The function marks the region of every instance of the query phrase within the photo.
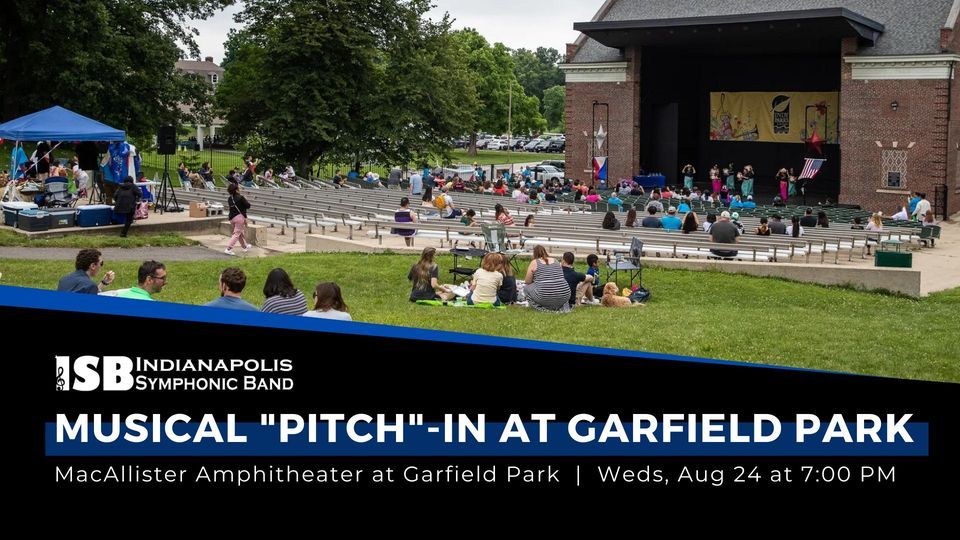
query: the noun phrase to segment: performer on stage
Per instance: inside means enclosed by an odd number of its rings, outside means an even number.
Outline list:
[[[733,163],[729,163],[728,166],[723,169],[723,175],[726,181],[727,188],[731,192],[735,192],[735,179],[736,177],[735,172],[735,168]],[[720,190],[715,190],[716,192]]]
[[[719,193],[721,188],[721,182],[720,173],[716,164],[710,169],[709,173],[711,182],[711,189],[713,194]]]
[[[684,185],[686,189],[692,190],[694,183],[694,179],[696,172],[695,168],[691,164],[687,163],[681,171],[681,175],[684,180]]]
[[[741,181],[741,192],[744,197],[753,195],[753,186],[755,174],[754,171],[753,166],[748,164],[738,176]]]
[[[789,177],[788,196],[792,197],[796,195],[797,191],[796,186],[797,178],[793,168],[789,168]]]
[[[786,168],[781,168],[778,172],[775,178],[779,181],[779,186],[780,196],[783,201],[787,201],[788,197],[788,187],[790,183],[790,175]]]

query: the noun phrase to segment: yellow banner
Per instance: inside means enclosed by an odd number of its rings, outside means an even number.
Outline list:
[[[839,92],[715,92],[710,94],[710,141],[733,141],[799,143],[815,133],[828,144],[836,144],[839,113]]]

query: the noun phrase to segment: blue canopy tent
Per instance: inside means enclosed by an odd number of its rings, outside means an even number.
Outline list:
[[[126,137],[125,132],[96,121],[59,106],[55,106],[0,124],[0,138],[15,141],[15,146],[11,158],[11,175],[18,165],[17,151],[23,141],[40,141],[101,142],[124,141]],[[11,198],[16,197],[16,191],[10,188],[14,183],[10,182],[4,195],[0,200],[4,199],[9,194]]]
[[[47,109],[34,113],[0,124],[0,138],[19,142],[26,141],[91,141],[96,142],[123,141],[126,137],[125,132],[106,125],[71,111],[59,106],[54,106]]]

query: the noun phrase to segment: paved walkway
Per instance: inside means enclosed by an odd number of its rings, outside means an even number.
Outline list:
[[[184,261],[230,259],[229,255],[201,246],[161,248],[152,247],[138,248],[101,248],[104,258],[108,260],[139,261],[149,260],[170,261]],[[79,248],[39,248],[17,247],[0,247],[0,258],[42,260],[73,260],[79,252]]]

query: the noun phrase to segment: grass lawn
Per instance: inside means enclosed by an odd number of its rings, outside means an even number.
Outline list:
[[[414,306],[407,301],[410,287],[404,276],[417,258],[407,255],[305,254],[255,259],[239,259],[234,262],[248,272],[247,300],[259,305],[263,300],[260,290],[268,272],[275,267],[285,267],[297,285],[308,294],[318,281],[333,280],[340,284],[355,320],[370,322],[590,345],[915,379],[960,382],[960,347],[956,347],[957,314],[960,310],[960,289],[942,292],[921,300],[754,277],[653,268],[644,270],[644,283],[654,294],[648,306],[625,311],[585,306],[568,315],[553,315],[515,306],[503,311]],[[217,277],[225,264],[221,261],[169,262],[170,282],[159,298],[166,301],[200,304],[217,297]],[[73,269],[70,261],[56,262],[0,259],[3,284],[53,289],[59,278]],[[120,288],[133,285],[137,263],[110,262],[107,268],[116,271]],[[441,276],[449,276],[450,258],[440,258]]]
[[[121,238],[118,234],[110,235],[72,235],[55,238],[33,239],[9,230],[0,230],[0,247],[43,247],[82,248],[95,248],[118,247],[122,248],[143,247],[176,247],[198,245],[196,241],[190,240],[178,234],[170,233],[146,235],[139,235],[135,233],[125,238]]]

